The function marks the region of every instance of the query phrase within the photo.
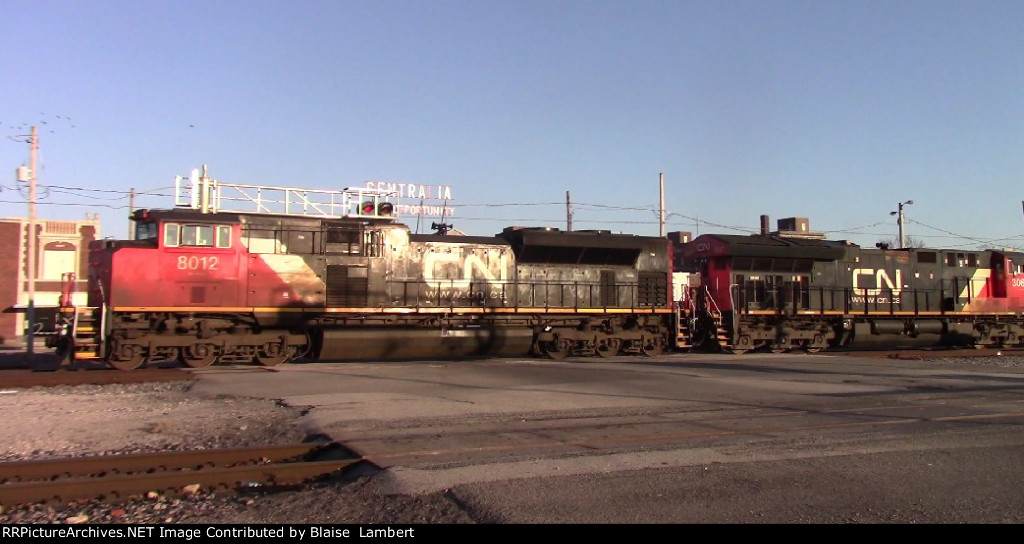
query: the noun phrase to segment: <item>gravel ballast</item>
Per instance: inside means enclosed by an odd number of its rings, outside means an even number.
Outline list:
[[[265,400],[241,397],[204,398],[190,393],[188,382],[93,385],[0,389],[0,410],[5,422],[0,428],[0,462],[100,455],[293,444],[307,440],[306,432],[295,423],[304,410]],[[442,492],[417,497],[381,494],[373,473],[357,473],[312,484],[300,490],[256,490],[233,493],[199,493],[169,496],[154,492],[118,504],[84,501],[61,505],[29,505],[0,511],[0,524],[107,523],[191,523],[214,524],[245,523],[416,524],[473,523],[469,516]]]

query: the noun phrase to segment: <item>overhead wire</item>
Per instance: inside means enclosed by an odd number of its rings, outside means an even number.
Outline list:
[[[130,198],[133,191],[72,186],[40,184],[37,188],[44,193],[37,197],[36,205],[48,206],[85,206],[115,209],[128,209],[130,204],[111,204],[111,200],[121,201]],[[759,227],[729,225],[677,212],[671,212],[666,215],[666,224],[700,229],[709,227],[750,234],[759,232]],[[990,245],[999,242],[1010,242],[1024,240],[1024,235],[1019,235],[988,239],[961,234],[943,229],[912,219],[906,221],[943,233],[943,235],[917,235],[921,238],[964,240],[967,244]],[[650,212],[657,216],[659,210],[653,206],[628,206],[581,202],[572,202],[575,209],[590,209],[596,212]],[[460,209],[482,208],[486,209],[554,206],[564,206],[565,202],[507,202],[503,203],[458,203]],[[656,216],[650,220],[636,219],[588,219],[577,215],[573,221],[580,224],[625,225],[643,225],[654,226],[660,223]],[[888,232],[866,232],[862,230],[887,224],[886,220],[859,226],[821,231],[825,234],[839,234],[865,236],[891,236]],[[558,223],[564,221],[564,217],[546,219],[533,216],[521,218],[507,218],[460,216],[460,221],[504,221]],[[12,190],[23,196],[25,200],[0,199],[0,203],[18,204],[27,203],[25,183],[12,186],[0,184],[0,189]],[[78,198],[107,201],[106,203],[90,202],[48,202],[44,200],[52,194],[66,195]],[[173,188],[163,187],[159,189],[134,191],[136,197],[168,197],[174,194],[153,192]]]

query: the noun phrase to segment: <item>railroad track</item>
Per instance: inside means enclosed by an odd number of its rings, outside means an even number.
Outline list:
[[[38,503],[63,503],[79,500],[98,500],[114,503],[153,492],[169,495],[216,491],[236,491],[244,488],[297,486],[335,474],[363,460],[339,445],[331,442],[313,442],[289,445],[251,448],[216,449],[146,454],[117,455],[0,463],[0,504],[7,508],[19,505]]]

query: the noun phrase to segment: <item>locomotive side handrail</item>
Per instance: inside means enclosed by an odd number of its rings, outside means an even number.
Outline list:
[[[650,311],[660,308],[669,309],[674,307],[673,301],[667,300],[660,304],[643,304],[641,299],[639,282],[620,282],[610,287],[598,281],[591,282],[571,281],[518,281],[514,280],[473,282],[463,286],[458,279],[435,279],[427,281],[421,279],[387,280],[392,304],[397,307],[418,307],[422,306],[458,308],[479,307],[526,308],[543,307],[547,308],[620,310],[624,309]],[[609,303],[602,291],[613,287],[615,303]]]

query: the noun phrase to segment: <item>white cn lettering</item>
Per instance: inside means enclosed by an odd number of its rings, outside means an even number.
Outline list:
[[[882,291],[881,287],[883,284],[889,288],[894,296],[901,293],[902,289],[902,271],[897,269],[895,273],[895,282],[891,279],[885,270],[879,270],[862,268],[852,270],[852,286],[855,292],[861,289],[859,285],[859,276],[874,276],[877,288],[864,288],[864,294],[868,296],[876,296],[880,295]]]
[[[482,279],[487,282],[508,281],[508,255],[501,255],[499,262],[499,272],[497,276],[489,270],[488,266],[479,256],[473,255],[461,256],[457,254],[445,253],[428,253],[424,256],[423,273],[425,282],[434,287],[468,288],[474,278],[474,268],[477,273],[478,280]],[[462,278],[436,278],[436,272],[438,265],[449,263],[458,263],[462,260]]]

